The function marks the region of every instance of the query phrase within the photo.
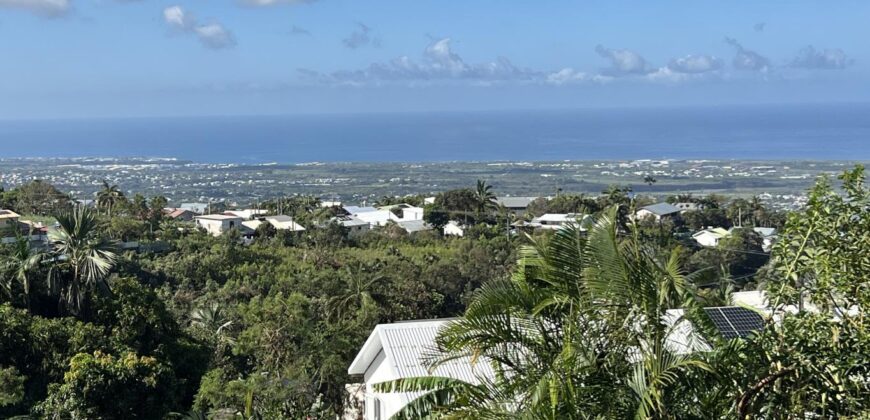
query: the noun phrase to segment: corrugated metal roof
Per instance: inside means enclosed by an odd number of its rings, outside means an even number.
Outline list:
[[[657,203],[655,204],[646,206],[641,208],[643,209],[660,216],[681,212],[681,209],[673,205],[666,203]]]

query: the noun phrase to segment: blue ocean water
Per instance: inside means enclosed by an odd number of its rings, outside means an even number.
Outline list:
[[[200,162],[283,163],[321,161],[416,162],[453,161],[623,159],[653,158],[870,160],[870,104],[854,105],[772,106],[540,111],[292,116],[166,118],[23,121],[0,121],[0,157],[28,157],[131,156],[172,157]]]

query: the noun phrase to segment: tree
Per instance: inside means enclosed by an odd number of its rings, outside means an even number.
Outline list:
[[[106,239],[100,234],[97,216],[88,208],[80,205],[72,210],[60,213],[55,216],[59,227],[48,234],[52,245],[52,254],[54,258],[54,266],[49,276],[53,289],[58,291],[62,303],[66,305],[67,309],[80,314],[89,295],[100,286],[105,286],[105,278],[117,260],[117,246],[115,242]]]
[[[31,246],[29,237],[23,236],[20,231],[16,231],[16,236],[11,248],[11,253],[3,255],[2,264],[4,272],[9,273],[9,278],[18,281],[23,288],[25,305],[29,308],[30,306],[31,293],[33,284],[30,275],[39,265],[43,260],[45,254],[41,251]],[[12,285],[7,283],[6,287],[9,291],[10,298],[12,298]]]
[[[97,192],[96,203],[99,208],[105,209],[107,215],[111,217],[113,209],[125,201],[125,198],[123,193],[117,185],[110,185],[106,180],[102,180],[103,189]]]
[[[497,208],[496,196],[492,191],[492,186],[487,184],[482,180],[477,180],[475,192],[476,216],[479,220],[483,215],[489,211]]]
[[[175,383],[169,367],[154,357],[138,356],[133,353],[126,353],[118,358],[98,351],[91,354],[81,353],[71,359],[69,371],[64,377],[63,384],[55,384],[50,387],[49,395],[37,410],[49,418],[58,418],[62,412],[73,419],[98,418],[161,418],[168,413],[175,399]]]

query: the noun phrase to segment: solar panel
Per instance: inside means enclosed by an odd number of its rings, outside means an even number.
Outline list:
[[[728,339],[735,338],[745,338],[750,334],[763,328],[764,319],[758,313],[746,308],[740,307],[733,306],[729,307],[720,307],[704,308],[705,311],[724,338]]]

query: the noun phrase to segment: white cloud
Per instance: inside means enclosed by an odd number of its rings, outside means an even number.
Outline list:
[[[232,33],[221,25],[216,23],[215,23],[194,27],[195,32],[198,36],[201,43],[208,48],[219,49],[233,47],[236,43]]]
[[[475,64],[466,63],[464,59],[453,50],[450,37],[434,41],[425,48],[421,60],[415,60],[407,56],[401,56],[386,62],[373,63],[364,69],[345,71],[338,71],[328,74],[300,68],[299,73],[304,77],[325,83],[354,84],[403,81],[408,82],[423,82],[457,80],[462,80],[485,83],[513,80],[531,80],[542,77],[541,73],[518,68],[512,64],[510,60],[504,57],[499,57],[494,61]]]
[[[768,71],[770,67],[770,60],[754,51],[746,49],[737,41],[735,39],[726,37],[725,41],[737,50],[732,62],[733,67],[739,70],[757,71],[764,72]]]
[[[371,28],[364,24],[357,22],[358,29],[351,33],[348,37],[343,39],[342,42],[347,48],[354,49],[370,45],[377,47],[380,46],[380,39],[376,37],[371,37]]]
[[[704,55],[687,55],[680,58],[675,58],[670,61],[666,68],[674,72],[681,73],[696,74],[719,70],[722,66],[722,61],[714,56]]]
[[[0,8],[7,8],[23,10],[43,17],[57,17],[65,15],[73,8],[70,0],[0,0]]]
[[[854,63],[854,60],[848,57],[842,49],[825,49],[820,51],[815,49],[811,44],[800,50],[795,58],[791,61],[790,66],[795,68],[818,69],[843,69]]]
[[[201,44],[207,48],[218,49],[229,48],[235,46],[236,42],[232,33],[219,23],[199,24],[193,16],[184,11],[181,7],[176,5],[168,7],[163,10],[163,16],[165,23],[172,29],[184,33],[196,35]]]
[[[611,64],[610,68],[604,70],[604,72],[613,75],[646,74],[649,70],[646,60],[639,54],[630,50],[624,49],[614,49],[606,48],[599,44],[595,50],[600,56],[609,60]]]

